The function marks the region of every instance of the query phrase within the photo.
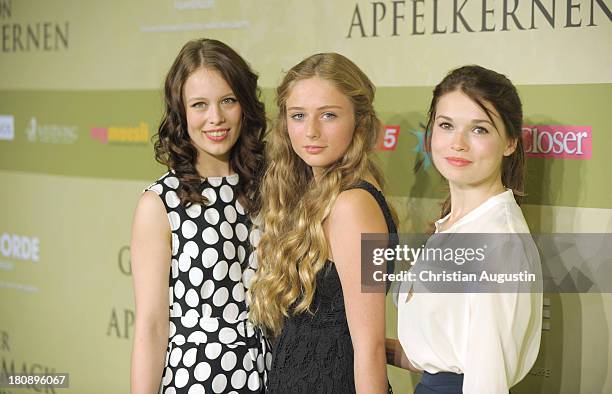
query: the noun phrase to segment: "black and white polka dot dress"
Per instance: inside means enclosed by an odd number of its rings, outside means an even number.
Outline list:
[[[239,178],[237,174],[224,177],[209,177],[202,185],[202,193],[210,201],[207,206],[195,204],[186,209],[181,203],[176,192],[180,180],[170,171],[148,188],[159,195],[166,208],[172,232],[172,256],[169,280],[169,301],[170,313],[168,350],[160,390],[161,394],[232,393],[258,393],[263,392],[271,359],[268,346],[260,331],[247,320],[246,294],[257,266],[255,253],[251,253],[259,238],[259,231],[251,229],[250,221],[236,195]]]

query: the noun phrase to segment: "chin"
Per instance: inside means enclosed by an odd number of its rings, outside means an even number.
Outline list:
[[[206,149],[205,152],[210,156],[212,156],[221,159],[225,157],[229,157],[229,154],[232,148],[224,149],[225,148],[219,149],[219,147],[216,147],[216,149]]]
[[[312,167],[325,168],[329,167],[332,163],[328,162],[329,161],[315,160],[310,160],[308,161],[304,160],[304,161],[308,166]]]

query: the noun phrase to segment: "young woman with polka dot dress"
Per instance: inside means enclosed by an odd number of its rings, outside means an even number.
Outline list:
[[[248,319],[247,293],[257,265],[253,247],[259,240],[259,231],[251,228],[251,219],[260,209],[258,186],[264,166],[263,136],[266,126],[264,107],[258,98],[257,76],[237,53],[219,41],[203,39],[189,42],[183,47],[168,74],[165,84],[166,113],[161,123],[155,144],[156,159],[170,170],[147,189],[139,201],[134,218],[131,249],[136,306],[136,318],[131,377],[132,393],[263,393],[271,357],[266,340]]]

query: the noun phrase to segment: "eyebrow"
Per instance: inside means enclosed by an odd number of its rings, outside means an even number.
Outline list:
[[[318,107],[317,110],[334,109],[342,109],[342,107],[338,105],[324,105],[326,106]],[[287,110],[304,110],[304,108],[302,107],[294,107],[296,106],[287,108]]]
[[[208,98],[199,96],[195,97],[193,97],[188,99],[187,101],[189,102],[199,100],[208,100]],[[222,99],[227,97],[228,96],[235,96],[233,92],[229,92],[219,97],[222,98]]]
[[[473,123],[487,123],[494,127],[496,126],[490,121],[486,119],[474,119],[470,122]],[[447,120],[452,121],[453,119],[449,117],[443,115],[440,115],[436,116],[436,119],[441,118],[443,118]]]

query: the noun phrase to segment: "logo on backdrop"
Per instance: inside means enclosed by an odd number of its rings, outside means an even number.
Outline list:
[[[70,125],[46,124],[39,124],[37,117],[32,117],[29,122],[26,128],[25,133],[28,141],[32,143],[67,144],[74,144],[78,139],[78,127]]]
[[[592,126],[586,126],[532,125],[524,125],[522,130],[523,134],[523,141],[527,157],[588,160],[591,159],[592,149]]]
[[[48,16],[46,21],[39,21],[4,23],[5,21],[10,20],[13,16],[13,0],[0,0],[0,21],[2,21],[1,32],[2,37],[0,47],[1,53],[22,52],[55,52],[69,50],[69,31],[70,25],[68,21],[49,21]]]
[[[215,4],[214,0],[186,0],[181,1],[174,1],[174,8],[180,11],[191,10],[208,9],[213,8]]]
[[[134,311],[131,309],[112,307],[107,326],[106,336],[124,339],[131,339],[135,317]]]
[[[149,140],[149,127],[148,123],[142,121],[136,126],[120,126],[98,127],[92,127],[90,131],[90,136],[92,139],[104,144],[146,144]]]
[[[9,333],[6,331],[0,331],[0,338],[1,336],[0,343],[0,352],[10,352],[9,337]]]
[[[400,131],[400,125],[387,125],[383,127],[383,132],[380,136],[379,141],[377,148],[378,150],[387,151],[392,151],[396,150]]]
[[[119,249],[118,256],[118,267],[120,271],[123,275],[130,276],[132,275],[131,265],[130,248],[129,246],[123,246]]]
[[[0,115],[0,140],[14,140],[14,115]]]
[[[356,2],[350,17],[346,38],[356,38],[431,35],[472,32],[519,31],[528,31],[542,29],[589,28],[612,22],[612,13],[606,4],[606,0],[581,0],[567,1],[566,6],[555,8],[556,1],[502,1],[495,2],[484,0],[471,1],[465,0],[444,1],[434,0],[389,0],[385,1]]]
[[[426,126],[422,123],[418,123],[421,129],[412,131],[411,133],[416,136],[418,141],[417,146],[413,147],[413,152],[415,152],[418,157],[422,158],[423,169],[426,170],[432,165],[431,160],[430,153],[425,142],[425,134]]]
[[[110,311],[108,322],[106,328],[106,336],[121,339],[129,339],[133,331],[133,327],[135,318],[134,310],[129,308],[113,306]],[[127,276],[132,276],[130,250],[130,246],[124,245],[119,248],[117,259],[118,268],[122,275]]]
[[[146,33],[173,32],[200,31],[226,29],[247,29],[251,23],[247,20],[235,20],[233,21],[221,21],[197,22],[168,23],[149,25],[140,25],[140,31]],[[188,12],[212,9],[216,7],[215,0],[173,0],[174,8],[181,12]],[[213,15],[220,13],[214,13]]]
[[[15,269],[15,264],[10,260],[17,261],[24,261],[36,263],[40,261],[40,242],[38,237],[28,236],[4,232],[0,234],[0,270],[9,271]],[[10,289],[30,293],[35,293],[39,291],[38,287],[32,284],[18,283],[0,280],[0,289]],[[3,258],[7,261],[2,260]]]
[[[5,258],[10,259],[35,262],[39,262],[40,256],[40,242],[38,237],[19,235],[5,232],[0,235],[0,255]]]

